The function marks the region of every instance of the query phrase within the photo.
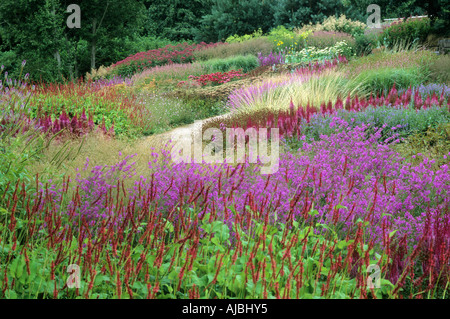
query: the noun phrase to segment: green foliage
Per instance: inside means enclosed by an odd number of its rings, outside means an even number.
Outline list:
[[[231,43],[248,41],[248,40],[256,38],[260,38],[263,34],[262,30],[260,27],[257,31],[256,29],[252,34],[247,34],[240,36],[236,34],[233,36],[229,36],[226,40],[227,43]]]
[[[424,82],[427,77],[420,68],[416,67],[406,68],[390,68],[386,67],[386,68],[375,69],[362,71],[355,79],[355,83],[359,83],[360,88],[367,93],[382,94],[380,93],[386,92],[392,88],[395,83],[397,89],[406,89],[411,86],[417,86]]]
[[[424,18],[419,19],[409,19],[403,22],[395,23],[390,26],[383,31],[379,36],[383,44],[391,46],[400,41],[413,42],[424,43],[431,30],[430,19]]]
[[[282,297],[311,299],[316,298],[350,299],[360,295],[363,283],[359,284],[346,260],[351,254],[366,255],[369,264],[386,263],[387,256],[378,254],[363,243],[353,246],[355,239],[341,238],[331,226],[316,223],[312,225],[295,220],[287,224],[279,222],[276,217],[273,225],[253,218],[247,221],[246,228],[236,224],[232,229],[221,220],[210,221],[210,212],[201,220],[197,219],[200,211],[189,207],[186,216],[198,222],[203,234],[194,244],[190,241],[174,240],[175,228],[171,221],[166,220],[162,238],[157,237],[150,231],[155,247],[150,247],[139,242],[148,227],[145,220],[137,225],[140,232],[131,233],[131,225],[123,229],[129,251],[106,246],[95,258],[90,258],[89,249],[94,250],[91,239],[74,236],[69,239],[69,244],[48,246],[46,242],[51,235],[46,227],[31,237],[28,232],[28,224],[32,222],[39,226],[44,223],[44,216],[40,214],[31,217],[17,218],[14,231],[21,234],[15,241],[7,224],[1,222],[2,245],[0,249],[0,263],[6,274],[0,280],[0,285],[6,286],[6,278],[8,288],[0,292],[0,297],[9,299],[118,298],[144,299],[150,296],[163,299],[188,299],[194,291],[197,298],[232,298],[273,299]],[[57,258],[78,254],[80,289],[65,289],[69,277],[68,266],[73,262],[67,258]],[[374,291],[377,298],[390,298],[395,286],[381,275],[381,288]],[[128,273],[127,267],[120,267],[125,255],[130,259],[128,263],[141,265],[136,272]],[[368,264],[358,263],[354,268],[366,278]],[[12,214],[3,209],[0,216],[4,219]],[[178,238],[186,238],[193,233],[181,232]],[[333,266],[331,260],[341,260],[338,267]],[[166,241],[162,254],[157,249]],[[258,269],[259,281],[253,276]],[[310,217],[319,213],[311,210]],[[195,251],[195,256],[191,252],[191,245]],[[237,214],[230,206],[231,213]],[[54,228],[61,231],[63,226]],[[233,235],[238,237],[237,244]],[[87,269],[86,263],[92,266]]]
[[[148,34],[152,36],[156,36],[169,39],[173,41],[192,40],[193,36],[192,30],[199,26],[201,17],[209,12],[212,0],[192,0],[188,1],[166,0],[154,0],[148,1],[147,10],[147,20],[145,25],[145,29]]]
[[[366,34],[368,35],[361,34],[363,35],[359,35],[355,36],[355,52],[357,56],[361,56],[370,54],[374,48],[376,48],[377,43],[378,39],[377,35],[373,34]]]
[[[342,5],[340,1],[318,0],[319,1],[297,0],[280,0],[272,2],[273,14],[273,25],[283,25],[290,28],[299,27],[310,22],[313,23],[317,23],[322,21],[329,16],[331,16],[342,10]]]
[[[246,55],[250,54],[256,56],[257,56],[260,51],[264,55],[268,55],[273,49],[273,45],[270,40],[266,37],[259,37],[261,38],[256,38],[242,42],[237,42],[229,44],[219,45],[215,47],[209,48],[194,52],[194,56],[196,60],[204,61],[206,60],[218,58],[227,58],[232,56],[241,55]]]
[[[133,37],[126,37],[121,45],[127,48],[127,54],[121,58],[115,60],[115,62],[120,60],[124,57],[140,52],[143,52],[156,49],[162,48],[168,45],[176,45],[180,43],[185,42],[192,44],[192,41],[175,41],[160,37],[161,36],[141,36],[137,35]]]
[[[446,83],[450,85],[450,55],[448,54],[446,55],[440,55],[436,60],[429,64],[430,78],[430,82],[441,83]]]
[[[194,30],[195,38],[198,41],[213,42],[224,41],[231,35],[239,35],[250,34],[261,27],[263,32],[267,32],[272,25],[271,16],[272,18],[272,10],[270,5],[273,0],[249,0],[245,1],[239,0],[215,0],[211,6],[209,14],[204,15],[200,21],[200,25]]]
[[[233,56],[223,59],[213,59],[205,61],[199,62],[208,73],[222,72],[226,72],[232,70],[237,70],[242,69],[244,73],[246,73],[258,67],[258,62],[257,58],[253,55],[241,55],[237,56]]]
[[[2,164],[0,167],[0,189],[1,199],[5,193],[12,195],[15,184],[20,180],[30,182],[30,177],[26,167],[38,152],[38,148],[34,149],[30,147],[30,140],[34,140],[36,137],[35,132],[30,131],[25,134],[15,135],[14,137],[12,128],[6,129],[2,127],[0,138],[0,160]],[[0,200],[0,208],[3,204]]]
[[[14,51],[8,51],[4,52],[0,52],[0,65],[4,65],[4,72],[7,71],[8,73],[8,77],[11,78],[17,78],[19,74],[20,67],[19,66],[20,62],[19,59]]]
[[[449,163],[450,157],[450,119],[446,119],[449,121],[437,125],[430,123],[425,132],[419,132],[410,136],[402,143],[394,146],[394,149],[407,159],[410,162],[416,165],[423,161],[423,156],[427,157],[430,161],[434,159],[433,167],[438,168],[443,165]]]
[[[307,30],[316,31],[322,31],[341,32],[349,34],[353,36],[363,35],[366,28],[366,24],[359,21],[355,21],[347,18],[346,15],[342,15],[338,18],[333,15],[328,17],[327,17],[321,22],[314,25],[311,24],[303,26],[301,29],[303,31]]]
[[[69,29],[65,23],[68,16],[66,2],[58,0],[38,0],[31,3],[26,0],[5,0],[0,3],[1,34],[3,45],[8,51],[12,51],[18,56],[19,63],[23,60],[27,60],[27,65],[24,72],[29,73],[34,81],[61,82],[66,78],[75,78],[100,65],[109,65],[121,58],[125,57],[129,54],[123,46],[123,39],[127,36],[132,36],[137,33],[142,22],[142,11],[144,7],[136,0],[111,0],[107,2],[96,0],[81,3],[82,19],[82,29]]]
[[[31,99],[28,111],[31,118],[36,118],[38,113],[51,115],[54,119],[60,115],[63,110],[71,117],[75,115],[80,116],[84,110],[92,115],[93,124],[100,125],[104,121],[107,130],[114,124],[114,130],[117,135],[121,135],[134,136],[137,132],[137,128],[133,126],[128,110],[116,106],[118,101],[103,99],[93,95],[86,95],[82,97],[76,96],[62,95],[35,94]]]
[[[151,94],[144,98],[147,115],[145,119],[149,128],[142,133],[145,135],[158,134],[167,131],[176,127],[192,123],[196,120],[200,120],[221,114],[224,110],[223,103],[219,101],[210,99],[201,99],[193,97],[184,96],[180,97],[176,96],[171,96],[167,94],[163,95],[155,95]]]
[[[301,50],[285,56],[286,63],[305,63],[314,61],[319,60],[330,60],[338,57],[339,55],[347,57],[347,58],[353,55],[353,49],[345,40],[335,44],[333,47],[323,48],[325,49],[320,49],[313,47],[308,47]]]

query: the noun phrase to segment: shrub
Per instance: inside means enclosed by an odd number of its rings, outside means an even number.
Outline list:
[[[361,34],[363,34],[366,28],[365,24],[359,21],[353,21],[349,19],[344,15],[342,15],[338,18],[334,17],[336,16],[331,16],[327,18],[321,23],[314,25],[311,24],[303,26],[301,29],[297,29],[297,32],[303,32],[308,30],[317,31],[327,31],[342,32],[350,34],[354,36]]]
[[[111,76],[112,67],[104,67],[103,65],[96,69],[91,69],[91,73],[87,72],[85,76],[85,80],[90,81],[95,81],[101,79],[105,79]]]
[[[416,42],[422,43],[426,41],[427,37],[431,31],[430,20],[427,18],[416,19],[400,20],[393,23],[388,27],[379,35],[380,41],[386,45],[391,46],[403,41],[408,42]]]
[[[275,49],[279,51],[288,49],[289,48],[295,48],[295,46],[302,42],[301,39],[301,35],[295,33],[294,31],[287,29],[282,25],[281,25],[272,29],[267,35],[268,38],[274,46]]]
[[[130,54],[163,48],[169,45],[176,45],[185,42],[189,44],[193,44],[193,41],[181,41],[179,42],[166,39],[155,36],[136,36],[132,38],[126,37],[125,40],[124,46],[127,47]]]
[[[375,34],[363,34],[359,35],[355,35],[355,52],[357,56],[361,56],[370,54],[377,44],[378,38],[379,37]]]
[[[200,62],[200,65],[206,70],[211,73],[218,72],[226,72],[231,70],[235,70],[242,69],[246,73],[258,67],[258,60],[256,56],[252,55],[240,55],[238,56],[231,56],[227,58],[222,59],[222,58],[213,59],[205,61]]]
[[[447,117],[447,123],[443,123],[441,119],[441,124],[428,126],[426,132],[418,132],[408,137],[403,143],[395,145],[393,149],[398,152],[412,163],[415,165],[419,165],[423,161],[423,157],[427,157],[429,160],[434,161],[433,166],[436,169],[443,165],[448,164],[450,160],[450,121]]]
[[[256,56],[260,52],[265,55],[271,53],[273,49],[273,45],[267,37],[262,37],[253,39],[243,42],[237,42],[229,44],[219,45],[217,47],[213,47],[194,52],[194,56],[197,61],[205,61],[211,59],[219,58],[223,59],[229,57],[239,55],[246,55],[250,54]]]
[[[323,60],[327,59],[330,60],[341,56],[347,58],[353,55],[353,48],[344,40],[340,42],[337,42],[334,46],[321,49],[314,47],[308,47],[301,50],[297,52],[290,53],[285,55],[285,63],[300,63],[313,61],[318,60]]]
[[[333,31],[316,31],[309,35],[306,40],[307,46],[314,47],[321,49],[334,46],[338,43],[344,41],[351,46],[355,46],[355,41],[352,36],[346,33]]]
[[[441,55],[433,62],[429,64],[430,77],[430,81],[435,82],[446,83],[450,86],[450,55],[448,54],[446,55]]]
[[[261,28],[258,28],[260,29],[254,31],[252,34],[247,34],[240,36],[236,34],[233,36],[229,36],[226,40],[227,43],[231,43],[242,42],[247,41],[251,39],[258,38],[262,37],[263,33]]]

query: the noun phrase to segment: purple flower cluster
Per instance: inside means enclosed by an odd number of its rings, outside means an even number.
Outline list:
[[[428,84],[426,85],[422,84],[420,85],[412,88],[412,90],[415,94],[415,92],[419,92],[419,94],[424,96],[428,95],[433,96],[431,95],[435,94],[439,96],[443,95],[445,99],[446,99],[450,98],[450,87],[444,84]]]
[[[367,231],[376,243],[380,243],[386,232],[397,230],[399,236],[406,235],[412,243],[419,237],[427,219],[439,217],[442,212],[450,210],[450,176],[449,165],[442,165],[438,171],[431,170],[431,163],[426,159],[418,166],[403,163],[403,159],[385,144],[394,140],[395,136],[382,143],[378,142],[383,128],[378,128],[366,139],[368,125],[364,124],[355,128],[341,118],[335,117],[330,125],[337,128],[335,134],[322,136],[322,140],[303,144],[298,154],[287,153],[281,156],[279,171],[272,175],[260,175],[259,165],[244,163],[235,167],[229,164],[212,165],[200,164],[172,163],[169,150],[152,154],[154,160],[148,164],[153,173],[147,177],[142,176],[129,191],[128,199],[141,207],[148,207],[148,197],[157,205],[160,214],[167,214],[177,209],[184,209],[193,203],[205,213],[218,214],[232,229],[235,213],[245,218],[251,210],[270,214],[270,219],[285,221],[291,218],[309,218],[309,213],[314,209],[316,221],[325,224],[339,224],[347,230],[360,220],[368,222]],[[95,167],[90,177],[78,180],[82,192],[79,213],[93,220],[123,214],[118,207],[111,206],[115,192],[119,191],[121,181],[132,176],[132,165],[126,165],[127,158],[111,168]]]
[[[112,194],[117,195],[118,192],[122,192],[123,182],[128,178],[134,176],[134,163],[127,165],[127,161],[135,155],[127,156],[115,165],[110,166],[96,166],[92,168],[89,178],[81,178],[81,173],[78,173],[76,180],[78,183],[77,195],[76,200],[71,201],[65,213],[72,213],[76,216],[84,217],[90,226],[94,226],[97,220],[105,219],[115,216],[117,222],[123,219],[124,215],[120,212],[119,203],[113,203],[112,198]],[[87,158],[86,163],[83,169],[85,171],[89,169],[89,158]]]
[[[285,62],[284,56],[280,53],[277,55],[275,55],[271,52],[270,54],[266,56],[262,55],[262,53],[258,53],[258,57],[257,55],[258,61],[260,66],[271,66],[280,64],[284,64]]]

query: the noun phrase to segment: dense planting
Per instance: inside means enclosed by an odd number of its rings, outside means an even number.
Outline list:
[[[66,299],[71,298],[179,298],[346,298],[351,299],[450,298],[450,95],[447,58],[415,45],[425,38],[431,27],[427,19],[394,23],[379,36],[366,34],[366,25],[342,15],[291,28],[287,27],[301,18],[294,11],[286,24],[281,1],[275,9],[265,3],[266,10],[274,10],[278,27],[247,30],[239,19],[232,24],[242,29],[219,28],[223,43],[176,43],[156,38],[147,43],[144,37],[135,45],[143,50],[108,66],[90,70],[85,79],[60,83],[29,83],[25,60],[14,79],[1,66],[0,101],[0,298]],[[214,22],[203,17],[209,39],[231,13]],[[236,3],[228,12],[252,7],[253,1]],[[164,23],[147,27],[171,35]],[[161,5],[161,13],[178,21],[172,11]],[[180,161],[174,157],[191,153],[196,160]],[[185,24],[178,24],[178,34],[189,34]],[[175,135],[181,135],[183,150],[178,153],[180,144]],[[204,134],[199,141],[188,140],[198,134]],[[159,18],[153,10],[149,16]]]

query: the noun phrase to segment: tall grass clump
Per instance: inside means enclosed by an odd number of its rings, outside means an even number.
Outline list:
[[[383,68],[368,70],[364,71],[357,75],[353,83],[366,93],[368,94],[372,93],[379,94],[388,92],[393,86],[395,84],[398,89],[406,89],[410,87],[417,86],[425,81],[427,78],[420,68],[414,67],[409,68]]]
[[[430,80],[431,82],[440,83],[445,83],[450,86],[450,54],[445,54],[447,55],[441,55],[434,61],[429,65],[430,76]]]
[[[200,62],[200,64],[207,73],[222,72],[227,72],[231,70],[241,70],[246,73],[258,67],[258,60],[256,56],[252,55],[241,55],[237,56],[232,56],[224,59],[220,58],[212,59],[205,61]]]
[[[435,54],[427,50],[410,50],[408,51],[393,52],[391,51],[382,51],[355,59],[351,60],[348,64],[342,66],[341,70],[348,76],[354,76],[366,70],[390,68],[409,68],[414,67],[423,68],[428,65],[433,62],[436,58]]]
[[[157,66],[146,70],[140,73],[135,74],[131,79],[134,89],[144,89],[152,91],[157,89],[160,90],[165,88],[170,89],[170,87],[175,86],[180,81],[188,79],[189,75],[198,76],[205,73],[204,67],[198,63],[188,63],[186,64],[170,64],[162,66]]]
[[[337,64],[332,63],[326,66],[316,63],[317,64],[310,64],[310,67],[314,65],[319,67],[317,69],[308,67],[299,69],[290,74],[280,76],[266,80],[261,83],[250,86],[235,91],[228,97],[228,105],[233,112],[252,112],[262,110],[284,110],[288,109],[290,104],[301,105],[309,104],[319,106],[324,102],[332,101],[334,102],[340,97],[360,93],[359,85],[356,81],[345,78],[340,72],[333,70]]]
[[[273,45],[270,40],[265,37],[251,39],[243,42],[239,42],[227,44],[224,44],[194,52],[194,56],[197,61],[204,61],[218,58],[223,59],[234,56],[243,55],[248,55],[250,54],[256,56],[261,52],[264,56],[270,54],[273,50]]]

